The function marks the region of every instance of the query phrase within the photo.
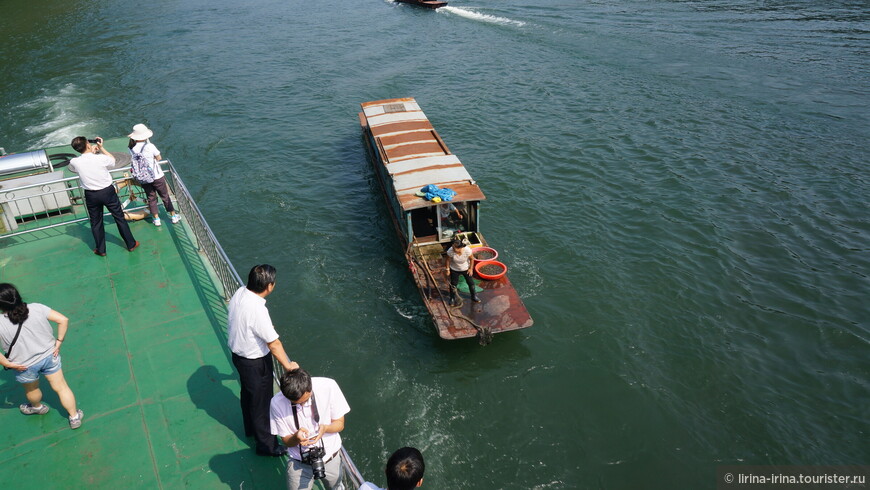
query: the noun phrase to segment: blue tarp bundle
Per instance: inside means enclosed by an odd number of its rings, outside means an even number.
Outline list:
[[[430,201],[437,197],[442,201],[451,201],[456,194],[456,192],[449,188],[439,189],[438,185],[430,184],[421,188],[420,192],[424,194],[425,199]]]

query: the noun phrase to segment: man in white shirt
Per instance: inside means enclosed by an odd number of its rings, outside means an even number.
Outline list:
[[[115,157],[103,148],[103,138],[96,138],[94,145],[83,136],[78,136],[72,140],[71,146],[82,155],[71,159],[68,168],[79,175],[82,187],[84,188],[85,202],[95,243],[94,253],[101,256],[106,256],[106,246],[103,213],[104,206],[109,210],[114,220],[127,249],[131,252],[139,246],[139,242],[135,240],[125,219],[122,207],[113,184],[113,180],[107,168],[115,165]]]
[[[286,372],[282,377],[280,384],[281,391],[272,398],[270,409],[271,430],[288,448],[287,484],[289,490],[311,490],[315,479],[320,479],[326,490],[339,490],[344,488],[341,482],[341,438],[339,434],[344,428],[344,417],[351,409],[336,382],[329,378],[317,377],[313,378],[302,368]],[[314,473],[318,464],[311,456],[320,451],[323,475]]]
[[[240,399],[246,436],[254,436],[256,453],[265,456],[283,456],[286,452],[286,448],[281,447],[270,431],[269,418],[269,405],[273,392],[273,355],[286,371],[299,368],[298,364],[289,360],[269,315],[265,299],[275,288],[276,269],[267,263],[251,268],[246,287],[239,288],[230,300],[228,307],[228,345],[232,353],[232,361],[239,374],[241,387]]]

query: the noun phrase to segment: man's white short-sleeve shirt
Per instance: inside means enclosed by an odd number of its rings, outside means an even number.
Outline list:
[[[320,421],[318,425],[327,425],[348,413],[350,408],[338,385],[333,379],[321,377],[312,377],[312,392],[315,399]],[[294,420],[292,403],[280,392],[271,399],[270,412],[271,433],[282,438],[293,434],[298,431]],[[300,428],[305,428],[311,433],[317,430],[313,417],[312,400],[310,397],[307,402],[301,405],[301,410],[297,412]],[[325,433],[322,438],[325,452],[324,461],[341,449],[341,438],[339,433]],[[299,446],[289,447],[289,456],[294,459],[301,460]]]
[[[92,191],[100,190],[112,185],[112,178],[107,168],[111,166],[115,163],[113,158],[104,154],[86,153],[71,159],[68,168],[79,175],[80,180],[84,189]]]
[[[228,311],[228,345],[231,351],[239,356],[250,359],[262,358],[270,352],[267,344],[279,338],[271,320],[268,310],[265,305],[266,300],[243,286],[238,289],[229,302]]]

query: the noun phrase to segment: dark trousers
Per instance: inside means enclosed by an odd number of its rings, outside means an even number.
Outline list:
[[[106,247],[103,211],[104,206],[109,210],[123,239],[128,250],[135,246],[135,240],[124,217],[123,209],[113,186],[109,186],[103,189],[94,191],[84,190],[86,206],[95,243],[95,250],[102,254],[106,254]]]
[[[146,194],[149,210],[153,218],[158,216],[157,194],[163,201],[166,211],[170,213],[174,212],[174,207],[170,197],[168,187],[164,176],[159,179],[155,179],[152,183],[143,183],[142,187]]]
[[[233,354],[232,361],[239,374],[241,386],[240,400],[246,436],[254,436],[256,453],[266,454],[275,452],[278,448],[275,436],[271,434],[270,423],[270,404],[273,393],[273,370],[272,357],[271,353],[257,359],[249,359]]]
[[[465,271],[456,271],[450,268],[450,273],[449,275],[451,287],[450,288],[451,298],[456,299],[458,296],[456,287],[458,283],[460,276],[464,277],[469,289],[472,301],[476,298],[476,291],[475,286],[470,269]]]

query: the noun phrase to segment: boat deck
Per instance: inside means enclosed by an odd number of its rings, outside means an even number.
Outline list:
[[[88,222],[79,222],[0,239],[0,281],[16,284],[26,301],[43,303],[69,317],[71,325],[62,348],[63,371],[85,415],[82,428],[70,431],[63,408],[45,380],[40,381],[45,400],[52,410],[46,415],[23,416],[17,406],[27,401],[11,370],[4,373],[0,387],[3,403],[0,412],[0,478],[19,487],[41,488],[285,488],[283,458],[256,457],[243,431],[238,395],[240,387],[225,344],[226,307],[208,262],[197,250],[191,230],[185,223],[155,227],[148,220],[129,223],[141,247],[132,253],[126,252],[111,217],[106,217],[107,257],[95,256]]]

